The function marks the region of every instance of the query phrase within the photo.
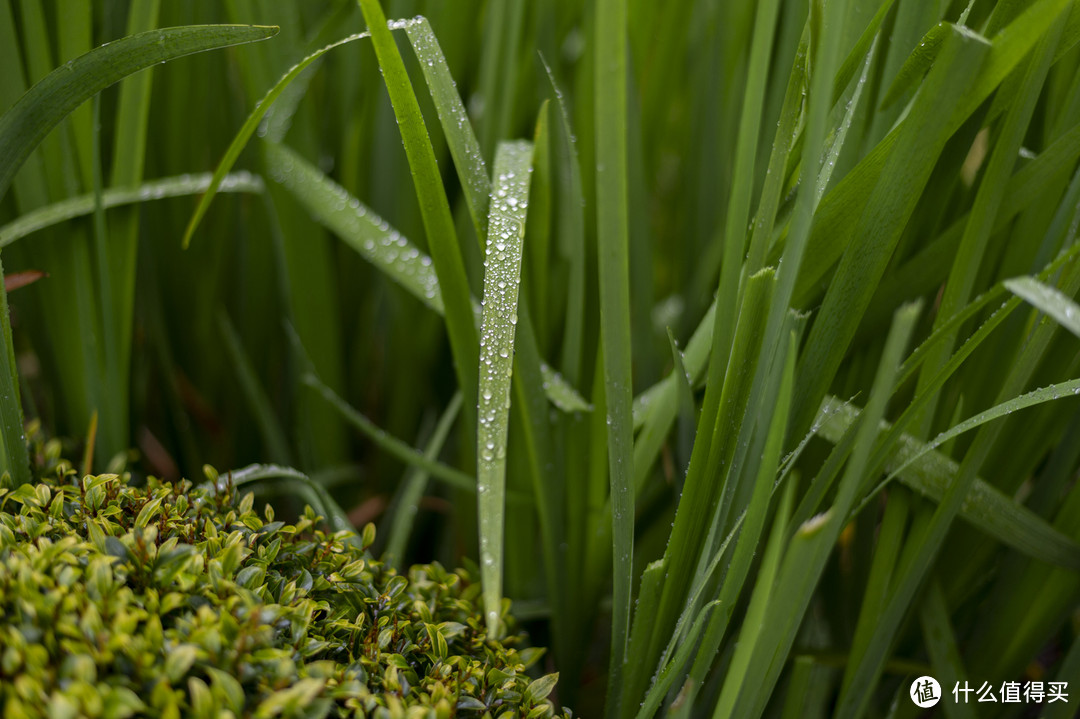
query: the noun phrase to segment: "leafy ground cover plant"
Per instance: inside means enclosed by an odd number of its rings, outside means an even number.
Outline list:
[[[0,491],[0,709],[5,717],[353,717],[557,715],[547,696],[557,680],[555,674],[531,680],[525,671],[543,651],[521,646],[522,637],[510,631],[501,642],[488,642],[479,606],[480,586],[466,570],[448,571],[437,564],[417,565],[402,575],[367,552],[376,535],[371,524],[359,535],[348,530],[328,533],[310,506],[294,524],[276,520],[272,508],[254,511],[254,495],[208,468],[206,483],[151,481],[135,488],[116,475],[78,476],[67,463],[55,462],[56,445],[46,450],[55,469],[35,483]],[[503,613],[499,620],[510,627],[514,619]]]
[[[1071,716],[1076,702],[966,706],[949,691],[963,685],[1080,682],[1079,405],[1080,11],[1075,0],[765,0],[761,2],[598,0],[228,2],[217,5],[111,2],[59,24],[43,2],[0,4],[0,51],[8,68],[0,104],[53,93],[94,44],[163,27],[230,21],[231,30],[182,30],[207,47],[266,39],[169,63],[74,111],[11,177],[0,235],[10,270],[51,273],[13,296],[15,327],[0,388],[67,436],[90,436],[97,468],[125,466],[129,444],[143,450],[133,469],[177,476],[208,456],[221,467],[268,460],[302,469],[279,485],[284,505],[331,495],[350,511],[329,516],[337,529],[378,519],[390,562],[478,560],[487,636],[500,637],[502,597],[511,597],[560,674],[559,701],[592,716],[908,716],[919,710],[907,694],[917,676],[939,677],[946,715]],[[0,403],[8,476],[25,475],[19,403]],[[0,128],[36,140],[45,134],[23,110]]]

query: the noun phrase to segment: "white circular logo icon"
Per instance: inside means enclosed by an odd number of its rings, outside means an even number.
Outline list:
[[[937,680],[929,676],[921,676],[914,681],[911,685],[909,694],[914,704],[921,708],[927,708],[935,706],[941,700],[941,687]]]

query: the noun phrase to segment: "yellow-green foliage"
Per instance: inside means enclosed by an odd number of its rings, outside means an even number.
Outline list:
[[[223,478],[217,486],[151,481],[136,488],[117,475],[88,476],[79,481],[71,472],[0,493],[0,715],[6,717],[329,717],[554,716],[548,697],[557,675],[531,681],[525,672],[542,650],[518,649],[520,634],[497,642],[485,642],[479,602],[480,586],[463,570],[450,572],[438,565],[416,566],[404,577],[365,552],[374,532],[325,534],[311,508],[293,525],[276,520],[269,506],[261,516],[253,508],[253,494],[242,495]],[[504,604],[502,620],[513,626]]]

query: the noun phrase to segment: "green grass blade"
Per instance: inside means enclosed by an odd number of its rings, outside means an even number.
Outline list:
[[[865,653],[856,659],[858,666],[848,691],[841,695],[838,713],[844,717],[858,716],[870,698],[870,692],[884,666],[885,659],[905,614],[926,573],[932,565],[982,465],[986,460],[1004,427],[1003,423],[993,423],[983,427],[972,441],[955,476],[946,489],[925,530],[910,542],[891,596]],[[1057,329],[1057,324],[1045,322],[1036,327],[999,382],[998,401],[1019,394],[1032,378]],[[1062,282],[1067,291],[1080,291],[1080,274],[1073,266]]]
[[[920,606],[920,620],[924,638],[934,671],[933,675],[941,684],[943,692],[948,692],[949,688],[966,679],[969,675],[965,670],[961,660],[945,597],[939,583],[935,580],[930,586]],[[946,697],[942,697],[944,711],[948,719],[976,719],[972,706],[962,702],[949,702]]]
[[[714,350],[722,352],[711,360],[720,363],[719,373],[722,377],[727,371],[727,363],[738,317],[740,277],[745,250],[747,228],[749,223],[756,155],[760,131],[762,110],[779,4],[778,0],[768,0],[757,3],[746,85],[739,122],[735,154],[735,162],[725,219],[717,303],[720,308],[733,308],[733,311],[717,312],[713,343]]]
[[[93,50],[56,69],[36,84],[0,118],[0,198],[5,194],[16,172],[53,127],[78,106],[105,88],[138,71],[166,61],[203,51],[266,39],[277,33],[276,27],[222,25],[177,27],[149,31],[121,39]]]
[[[1052,30],[1025,69],[1021,66],[1006,82],[999,97],[1010,97],[1012,101],[982,179],[940,301],[939,318],[949,318],[966,304],[975,285],[977,273],[984,260],[998,208],[1005,193],[1008,179],[1025,136],[1049,68],[1058,33]],[[947,360],[954,346],[954,337],[947,337],[931,354],[922,370],[916,393],[921,394],[927,381]],[[923,411],[918,433],[924,436],[932,427],[938,399],[935,395]]]
[[[5,345],[0,348],[0,395],[6,399],[0,403],[0,440],[2,444],[0,455],[0,486],[10,489],[31,481],[29,457],[26,445],[20,396],[20,387],[18,378],[6,291],[0,286],[0,331]],[[3,277],[3,266],[0,262],[0,277]]]
[[[463,195],[475,228],[478,242],[487,236],[488,206],[491,182],[479,144],[438,41],[427,19],[418,17],[404,23],[404,29],[418,59],[440,121],[463,191]]]
[[[1054,287],[1042,283],[1032,277],[1023,277],[1004,281],[1004,286],[1014,294],[1022,298],[1042,312],[1056,321],[1063,327],[1076,336],[1080,338],[1080,306],[1070,298]]]
[[[475,370],[477,366],[478,346],[468,282],[455,228],[444,187],[424,121],[401,56],[388,27],[378,0],[358,0],[367,24],[391,102],[408,159],[435,270],[438,277],[446,312],[445,317],[458,381],[464,397],[466,426],[474,427],[477,390]]]
[[[479,390],[477,446],[477,486],[480,523],[480,556],[487,634],[490,639],[501,636],[504,630],[499,625],[502,588],[505,500],[506,447],[508,436],[515,332],[518,319],[518,294],[532,160],[532,144],[525,142],[499,144],[494,169],[495,179],[488,223],[480,338]]]
[[[209,186],[201,198],[186,227],[181,245],[186,249],[190,245],[192,238],[219,189],[221,183],[230,171],[263,119],[286,90],[310,65],[332,49],[360,39],[370,37],[368,32],[351,35],[328,45],[308,55],[291,67],[259,101],[234,137],[214,172]]]
[[[685,472],[691,453],[693,440],[697,433],[697,418],[691,377],[686,369],[683,357],[683,353],[679,350],[672,331],[668,328],[668,338],[673,360],[672,374],[675,379],[677,400],[678,434],[676,449],[679,462],[677,478],[681,479]]]
[[[584,205],[581,171],[576,146],[564,97],[547,62],[541,57],[559,119],[554,147],[557,158],[558,179],[555,183],[555,197],[557,209],[556,230],[559,253],[569,265],[567,300],[562,346],[561,367],[571,384],[579,384],[581,373],[585,294],[585,277],[586,267]]]
[[[619,701],[629,631],[634,533],[634,512],[630,311],[627,115],[627,0],[599,0],[596,6],[594,45],[595,61],[596,185],[597,228],[601,323],[608,430],[608,459],[613,531],[613,595],[611,652],[608,688],[608,717],[620,716]]]
[[[906,120],[893,130],[830,192],[824,197],[817,213],[814,233],[809,243],[806,266],[802,270],[794,296],[802,302],[849,246],[861,217],[860,209],[870,206],[870,195],[876,191],[880,178],[890,176],[884,169],[889,158],[896,156],[895,147],[908,122]],[[1055,20],[1069,4],[1068,0],[1039,0],[1006,28],[992,38],[986,58],[971,81],[961,84],[962,91],[953,95],[948,104],[952,110],[945,129],[946,135],[952,135],[976,110],[1038,42]],[[928,103],[933,109],[940,112],[941,104]],[[954,33],[966,31],[954,27]],[[925,82],[933,78],[933,69]],[[904,163],[912,157],[904,154]]]
[[[108,272],[115,287],[111,290],[112,306],[103,307],[103,312],[115,326],[117,367],[106,368],[118,379],[109,390],[111,408],[107,411],[114,417],[114,447],[105,446],[106,452],[121,451],[126,448],[131,433],[130,394],[136,279],[138,272],[139,208],[129,208],[112,214]],[[110,182],[113,187],[137,187],[143,182],[147,138],[151,125],[149,118],[153,70],[148,69],[123,80],[119,86],[119,97],[117,103]],[[131,35],[154,29],[158,24],[160,0],[151,0],[130,6],[126,34]]]
[[[346,420],[374,442],[383,450],[409,465],[417,467],[427,472],[434,478],[445,483],[451,487],[469,492],[476,492],[476,480],[467,474],[439,462],[430,460],[405,442],[389,434],[377,426],[369,419],[350,406],[339,396],[312,374],[308,373],[304,376],[302,381],[316,391],[342,415]],[[524,496],[508,493],[508,501],[524,501]]]
[[[313,480],[307,475],[290,467],[271,464],[253,464],[243,468],[230,471],[218,477],[217,484],[219,490],[230,484],[237,488],[276,479],[289,481],[309,503],[316,512],[325,518],[333,532],[348,532],[350,536],[349,542],[359,544],[360,538],[347,514],[331,496],[323,486]]]
[[[973,81],[990,47],[989,43],[967,31],[955,28],[901,128],[901,134],[858,224],[856,235],[867,239],[852,246],[845,252],[811,330],[801,364],[793,421],[796,432],[801,433],[808,427],[846,352],[859,320],[870,301],[874,287],[881,276],[934,165],[952,129],[949,115],[940,111],[944,99],[960,95]]]
[[[909,516],[909,494],[903,491],[890,493],[883,513],[863,596],[852,642],[850,655],[857,656],[864,652],[873,634],[873,628],[878,620],[887,600],[887,591],[899,557]],[[841,687],[847,687],[854,672],[854,664],[849,664],[845,669]]]
[[[95,200],[93,192],[54,202],[23,214],[0,228],[0,247],[4,247],[31,234],[76,218],[87,216],[94,212]],[[161,199],[196,195],[206,191],[211,181],[210,173],[183,175],[142,182],[133,187],[116,187],[105,189],[102,193],[102,206],[107,209]],[[246,171],[227,174],[219,187],[218,192],[262,193],[265,188],[261,178]]]
[[[268,170],[273,180],[280,182],[318,221],[336,234],[353,249],[422,302],[442,315],[444,308],[439,284],[430,258],[372,211],[287,146],[269,143],[265,145]]]
[[[282,183],[292,194],[319,222],[332,231],[367,260],[437,313],[444,314],[444,308],[438,279],[432,267],[431,257],[421,251],[409,240],[391,227],[381,218],[289,147],[268,143],[266,147],[268,168],[273,179]],[[591,411],[591,407],[565,378],[543,362],[541,368],[545,391],[552,404],[566,412]],[[7,228],[0,228],[0,239],[3,235]],[[247,173],[233,173],[242,177]],[[237,179],[237,190],[241,183]]]
[[[785,535],[791,514],[795,486],[793,482],[786,487],[766,545],[762,562],[731,663],[726,675],[719,699],[713,709],[713,719],[735,716],[734,708],[744,686],[752,683],[752,675],[748,675],[755,649],[762,635],[775,582],[786,546]],[[779,445],[777,441],[776,458],[779,453]],[[786,413],[781,417],[786,420]]]
[[[687,640],[682,642],[668,662],[663,667],[649,690],[636,715],[636,719],[647,719],[655,715],[665,695],[691,658],[696,645],[694,641]],[[715,600],[704,605],[692,624],[688,633],[688,637],[698,637],[704,630],[705,624],[719,605],[719,600]]]
[[[287,437],[270,400],[259,381],[250,359],[242,344],[240,337],[226,312],[223,310],[218,313],[218,328],[225,350],[234,369],[243,394],[249,406],[249,410],[259,430],[265,451],[275,464],[292,465],[291,454]]]
[[[795,533],[784,559],[762,633],[745,676],[756,677],[755,683],[748,686],[736,705],[740,716],[760,716],[777,681],[829,554],[846,522],[863,477],[893,383],[900,359],[917,319],[918,305],[899,309],[889,334],[869,397],[868,407],[855,435],[854,447],[833,505],[828,511],[803,523]]]
[[[406,475],[401,492],[396,503],[396,509],[392,516],[388,539],[384,553],[384,559],[395,566],[401,567],[405,557],[406,547],[429,475],[423,468],[411,467]],[[459,391],[454,396],[442,414],[424,451],[424,456],[427,460],[435,462],[461,409],[462,397]]]
[[[982,480],[976,478],[960,509],[960,516],[998,541],[1040,560],[1075,568],[1080,560],[1080,545],[1056,530],[1043,519]],[[959,464],[934,449],[962,432],[949,430],[928,445],[906,434],[901,434],[884,466],[890,480],[894,478],[926,497],[939,502],[948,486],[959,471]],[[839,442],[847,428],[854,422],[859,412],[852,404],[828,397],[822,407],[819,437],[834,443]],[[983,413],[958,426],[969,430],[982,423],[1008,415],[1011,411],[1036,404],[1040,394],[1030,393],[1035,397],[1020,398],[997,411]],[[1042,401],[1047,401],[1053,396],[1053,390],[1041,394]],[[968,423],[980,419],[975,425]],[[1076,387],[1076,381],[1068,386]],[[870,497],[862,501],[868,504]]]

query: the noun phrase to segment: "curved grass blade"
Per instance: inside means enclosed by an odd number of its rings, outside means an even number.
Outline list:
[[[902,65],[879,104],[879,109],[883,110],[888,108],[919,83],[933,64],[951,30],[948,22],[941,21],[929,30]]]
[[[404,30],[418,58],[460,179],[467,205],[480,239],[486,235],[488,199],[491,184],[478,142],[440,46],[426,18],[419,16],[413,19],[392,21],[387,24],[390,30]],[[329,50],[354,41],[370,37],[370,32],[361,32],[338,40],[308,55],[286,72],[258,103],[237,134],[215,171],[214,178],[224,177],[265,117],[273,117],[273,106],[304,71]],[[217,183],[211,183],[190,221],[184,237],[184,247],[188,246],[192,236],[218,189]],[[280,140],[280,136],[267,135],[273,139]]]
[[[871,205],[870,197],[881,179],[890,177],[884,166],[896,150],[897,142],[907,124],[906,120],[896,127],[870,152],[824,197],[816,215],[815,227],[794,295],[798,302],[802,303],[846,250],[854,236],[863,236],[855,232],[855,226],[860,220],[860,209]],[[987,55],[971,82],[965,84],[961,93],[951,92],[949,105],[952,111],[945,132],[952,135],[1028,54],[1069,5],[1068,0],[1039,0],[1028,8],[1002,31],[992,37]],[[933,112],[940,112],[941,103],[931,103]],[[903,154],[903,163],[912,161],[911,154]],[[953,27],[953,32],[968,33],[966,29]],[[982,122],[990,122],[994,116],[992,111]],[[1058,50],[1065,49],[1069,44],[1063,40]],[[927,79],[934,75],[933,67]]]
[[[558,160],[555,165],[560,169],[559,179],[556,183],[557,223],[557,241],[560,253],[569,266],[568,295],[560,366],[572,383],[578,383],[581,374],[585,285],[585,251],[584,202],[581,174],[575,140],[572,132],[566,103],[550,67],[542,55],[541,59],[550,87],[550,95],[558,109],[557,140],[554,145]]]
[[[1063,327],[1076,336],[1080,338],[1080,307],[1073,300],[1057,289],[1042,283],[1031,277],[1022,277],[1003,281],[1004,285],[1009,291],[1025,300],[1042,312],[1055,320]]]
[[[549,400],[559,409],[567,413],[580,412],[589,412],[593,410],[593,405],[587,402],[568,382],[562,375],[545,363],[541,363],[540,369],[543,380],[543,388]]]
[[[735,716],[734,708],[744,685],[753,685],[753,675],[747,675],[758,642],[764,632],[764,626],[770,605],[770,600],[783,556],[787,548],[785,537],[792,510],[795,484],[789,482],[784,492],[766,544],[760,570],[751,594],[745,620],[742,626],[731,663],[725,678],[721,694],[713,710],[713,719]],[[710,647],[705,648],[711,655],[715,651]],[[776,453],[778,459],[779,445],[777,441]]]
[[[428,459],[422,454],[405,442],[389,434],[377,426],[369,419],[353,408],[331,389],[323,383],[313,373],[307,372],[301,380],[324,397],[323,398],[338,410],[346,420],[374,442],[382,449],[405,463],[419,468],[451,487],[469,492],[476,492],[476,480],[465,473],[439,462]],[[525,496],[510,492],[507,501],[528,501]]]
[[[185,249],[189,246],[194,233],[208,209],[222,182],[257,129],[263,118],[286,89],[310,65],[331,49],[370,36],[366,31],[348,36],[315,51],[290,68],[262,98],[256,105],[230,144],[214,172],[210,184],[201,198],[186,228],[181,244]]]
[[[440,314],[444,311],[438,280],[430,258],[376,214],[287,146],[266,142],[266,162],[271,178],[280,183],[325,226],[336,234],[361,255],[425,304]]]
[[[154,200],[193,195],[205,192],[210,185],[211,173],[202,173],[191,175],[183,175],[144,182],[135,187],[117,187],[106,189],[102,192],[102,206],[106,209]],[[87,193],[38,208],[22,215],[0,228],[0,247],[4,247],[35,232],[94,212],[95,199],[93,193]],[[265,190],[262,178],[246,171],[239,171],[225,176],[217,190],[221,192],[237,192],[260,193]]]
[[[230,471],[218,477],[216,484],[218,491],[224,490],[230,483],[237,488],[254,483],[259,483],[275,479],[286,480],[305,498],[316,512],[324,517],[334,532],[346,531],[350,533],[349,542],[360,546],[361,540],[347,514],[321,485],[302,472],[290,467],[273,464],[253,464],[240,469]]]
[[[939,156],[953,130],[950,115],[940,112],[941,98],[956,96],[964,91],[975,77],[991,47],[990,42],[963,29],[954,28],[920,92],[919,101],[901,125],[896,147],[857,222],[856,235],[868,238],[866,242],[850,245],[845,251],[806,341],[806,349],[801,360],[793,421],[794,431],[801,434],[809,426],[838,368],[892,253]]]
[[[1055,529],[1041,517],[1015,502],[996,488],[977,477],[960,508],[960,516],[998,541],[1036,559],[1072,568],[1080,568],[1080,545]],[[940,501],[947,487],[959,470],[959,464],[934,449],[960,433],[951,431],[941,434],[930,444],[921,442],[907,434],[900,435],[896,448],[885,464],[885,469],[890,475],[859,506],[865,506],[887,482],[894,478],[914,490],[936,502]],[[832,443],[838,442],[860,413],[852,404],[829,396],[822,406],[819,436]],[[983,417],[985,422],[996,417]],[[965,427],[972,430],[975,424]]]
[[[336,234],[366,259],[439,314],[444,314],[444,309],[438,279],[432,267],[431,257],[424,253],[353,196],[290,148],[268,143],[266,158],[272,179],[281,182],[318,221]],[[541,368],[545,391],[552,404],[566,412],[591,411],[592,407],[565,378],[543,362]]]
[[[94,49],[56,69],[28,90],[0,119],[0,198],[5,194],[17,170],[54,126],[85,101],[105,88],[138,71],[169,60],[199,52],[266,39],[278,33],[277,27],[260,26],[210,25],[206,26],[186,26],[153,30],[126,37]]]
[[[650,688],[636,715],[636,719],[648,719],[656,714],[665,695],[675,679],[686,665],[690,658],[696,645],[694,641],[687,640],[682,642],[669,661],[664,664],[655,681]],[[710,615],[719,605],[719,600],[713,600],[702,607],[690,628],[688,637],[696,637],[701,635],[704,630],[704,626]]]
[[[514,348],[524,231],[531,172],[532,144],[523,142],[499,143],[495,164],[495,180],[489,214],[480,338],[479,387],[477,445],[477,483],[480,535],[481,574],[488,638],[493,639],[501,635],[498,612],[501,605],[506,455]]]

